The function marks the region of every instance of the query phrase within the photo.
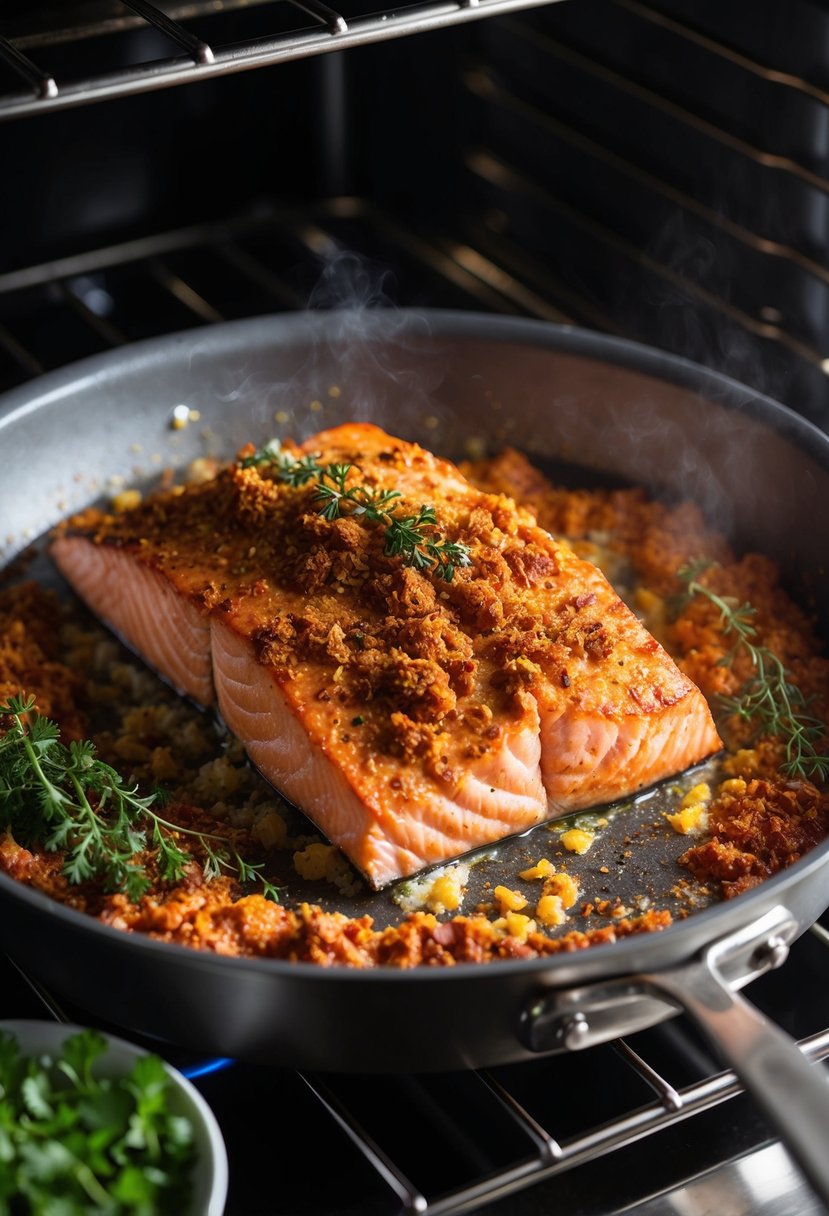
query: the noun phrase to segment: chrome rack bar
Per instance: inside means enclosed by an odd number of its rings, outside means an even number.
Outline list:
[[[192,57],[196,64],[209,64],[214,62],[214,54],[210,45],[193,35],[176,21],[170,18],[147,0],[121,0],[125,5],[139,15],[143,20],[152,25],[175,42]]]
[[[109,347],[117,347],[126,343],[127,339],[123,332],[105,317],[101,316],[92,310],[80,294],[64,281],[56,285],[61,296],[69,305]]]
[[[297,1076],[305,1083],[319,1102],[399,1199],[406,1213],[426,1213],[430,1207],[425,1197],[373,1140],[332,1091],[315,1075],[298,1072]]]
[[[53,77],[41,69],[6,38],[0,36],[0,54],[15,72],[22,77],[35,89],[38,100],[43,101],[56,98],[58,94],[58,87]]]
[[[307,302],[306,297],[288,285],[276,274],[254,257],[234,240],[228,239],[215,246],[213,252],[249,280],[262,288],[272,296],[275,302],[293,310],[303,308]]]
[[[105,270],[171,252],[195,248],[202,245],[209,246],[255,229],[271,217],[240,217],[156,233],[13,271],[0,275],[0,295],[45,285],[58,279]]]
[[[14,960],[11,956],[6,955],[7,960],[19,974],[22,979],[44,1006],[49,1016],[56,1022],[67,1023],[71,1020],[57,1001]]]
[[[478,1077],[498,1099],[502,1107],[512,1120],[518,1123],[524,1132],[535,1144],[542,1159],[552,1161],[559,1159],[563,1155],[559,1144],[524,1107],[509,1090],[488,1071],[479,1071]]]
[[[46,370],[43,364],[14,337],[3,324],[0,324],[0,346],[12,360],[30,376],[42,374]]]
[[[657,1094],[666,1110],[677,1112],[682,1109],[682,1099],[674,1087],[654,1069],[623,1039],[619,1039],[613,1045],[615,1049],[635,1071],[639,1073],[651,1089]]]
[[[212,60],[194,60],[192,50],[185,56],[136,64],[66,84],[49,95],[9,94],[0,98],[0,120],[73,107],[128,95],[134,95],[246,70],[421,33],[466,22],[560,2],[556,0],[449,0],[434,0],[400,9],[359,17],[348,23],[319,0],[288,0],[295,7],[302,8],[323,24],[324,28],[303,29],[276,36],[265,36],[232,45],[211,48]],[[174,23],[177,33],[174,38],[179,45],[183,34],[189,42],[192,36]],[[30,74],[18,61],[15,68],[31,82]],[[152,24],[158,24],[145,13],[141,14]],[[8,43],[14,57],[17,49]],[[148,14],[153,5],[145,4]]]
[[[829,931],[824,926],[817,922],[811,926],[811,933],[820,941],[822,945],[829,947]]]
[[[341,35],[347,32],[348,26],[344,17],[336,12],[320,0],[288,0],[293,6],[300,9],[313,17],[327,28],[331,34]]]
[[[164,264],[160,258],[152,258],[149,264],[149,269],[152,276],[161,287],[175,298],[202,321],[206,323],[216,323],[224,320],[223,315],[206,300],[191,286]]]
[[[631,1111],[567,1140],[557,1141],[498,1080],[485,1071],[477,1074],[535,1146],[536,1154],[463,1187],[427,1200],[372,1140],[341,1100],[332,1094],[318,1078],[299,1074],[322,1104],[399,1197],[406,1213],[417,1213],[421,1216],[459,1216],[476,1211],[482,1203],[493,1203],[530,1186],[629,1145],[635,1141],[713,1107],[743,1092],[743,1087],[732,1072],[724,1071],[677,1091],[621,1039],[613,1046],[658,1095],[658,1101]],[[798,1046],[812,1063],[829,1058],[829,1029],[803,1039]]]

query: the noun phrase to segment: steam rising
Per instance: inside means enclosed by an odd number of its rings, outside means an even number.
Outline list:
[[[212,386],[221,400],[253,422],[260,432],[251,439],[288,436],[300,440],[323,428],[347,421],[373,422],[407,438],[432,443],[447,413],[433,395],[445,376],[446,364],[438,342],[432,342],[427,317],[398,309],[391,298],[395,285],[392,273],[351,252],[337,252],[323,260],[321,272],[309,298],[305,324],[299,335],[285,328],[285,317],[274,323],[274,354],[283,355],[290,348],[291,373],[269,376],[258,359],[256,369],[234,367],[223,372],[224,384]],[[314,323],[315,314],[326,313],[320,325]]]
[[[641,318],[640,331],[653,343],[693,361],[714,368],[756,390],[785,401],[790,391],[791,372],[775,362],[773,352],[781,316],[774,307],[763,308],[758,319],[755,305],[746,313],[739,288],[740,266],[734,252],[734,238],[701,219],[693,220],[677,209],[660,230],[646,253],[663,272],[649,277],[650,293],[644,302],[647,314],[643,316],[643,301],[625,300],[626,311]]]
[[[304,439],[316,431],[348,421],[368,421],[448,456],[461,456],[474,447],[496,451],[510,443],[540,461],[565,462],[616,480],[641,485],[672,498],[693,497],[731,537],[762,547],[779,529],[779,513],[768,506],[768,484],[774,479],[778,503],[794,503],[805,478],[799,460],[793,469],[790,455],[764,424],[742,414],[742,402],[752,405],[752,390],[708,380],[669,357],[640,356],[601,337],[584,344],[551,327],[483,320],[478,324],[396,309],[391,298],[396,286],[390,272],[351,253],[336,252],[324,260],[306,312],[259,323],[255,339],[211,351],[205,340],[202,383],[221,407],[217,435],[228,455],[246,438],[258,444],[273,437]],[[677,291],[676,301],[661,301],[688,325],[678,339],[687,349],[706,340],[707,329],[693,329],[693,312]],[[695,246],[700,270],[707,273],[715,262],[713,247]],[[241,367],[238,349],[248,352]]]

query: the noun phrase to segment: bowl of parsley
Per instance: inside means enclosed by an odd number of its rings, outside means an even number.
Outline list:
[[[118,1038],[87,1029],[48,1021],[0,1021],[0,1210],[16,1216],[41,1216],[57,1210],[64,1216],[218,1216],[224,1211],[228,1175],[225,1145],[213,1113],[196,1088],[160,1058]]]

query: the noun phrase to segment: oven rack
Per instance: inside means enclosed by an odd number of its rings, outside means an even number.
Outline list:
[[[103,4],[83,6],[77,22],[55,7],[51,24],[31,30],[28,20],[16,24],[7,17],[0,18],[0,57],[13,84],[0,94],[0,120],[40,114],[108,99],[149,92],[294,60],[427,32],[557,0],[423,0],[380,11],[352,9],[359,0],[344,0],[337,10],[323,0],[210,0],[165,5],[164,9],[150,0],[113,0]],[[247,24],[255,29],[240,38],[235,31],[226,41],[218,30],[214,41],[211,31],[218,19],[243,9]],[[86,49],[97,42],[116,44],[108,55],[104,49],[104,65],[92,71],[85,69]],[[130,34],[129,61],[122,64],[122,46]],[[47,65],[58,47],[61,72]],[[83,9],[91,9],[98,14],[83,20]],[[141,33],[151,35],[142,45]]]
[[[102,350],[179,329],[257,314],[302,309],[314,303],[315,289],[325,267],[340,258],[362,265],[372,280],[370,305],[457,308],[498,312],[581,326],[675,350],[678,346],[602,302],[586,269],[575,285],[568,267],[529,252],[527,233],[503,208],[528,209],[548,228],[566,227],[569,244],[579,252],[592,245],[605,265],[618,264],[669,289],[675,278],[671,268],[638,252],[630,241],[583,215],[536,181],[528,165],[518,169],[486,147],[469,147],[462,154],[474,205],[449,227],[419,229],[378,203],[362,197],[335,196],[301,208],[262,202],[243,214],[154,233],[0,273],[0,392],[41,373]],[[825,385],[829,361],[778,329],[759,335],[757,325],[714,294],[699,292],[696,306],[705,308],[710,325],[731,330],[735,347],[740,348],[741,334],[762,340],[766,365],[788,348]],[[829,426],[825,407],[811,406],[808,397],[797,401],[799,410],[821,426]],[[344,277],[333,306],[361,304]],[[478,71],[469,72],[466,85],[474,97],[488,90]],[[754,386],[771,391],[762,380]]]
[[[561,274],[638,332],[638,339],[713,366],[794,407],[821,426],[828,426],[829,383],[827,237],[823,222],[829,190],[828,164],[820,137],[829,107],[829,90],[799,31],[784,48],[735,25],[725,13],[715,22],[712,6],[669,0],[609,0],[600,7],[575,4],[533,9],[479,27],[465,84],[486,135],[483,147],[466,149],[467,169],[481,211],[500,215],[501,232],[509,232],[535,264],[559,264]],[[800,50],[799,70],[790,62],[795,42]]]
[[[611,1190],[619,1212],[640,1205],[661,1215],[686,1209],[660,1203],[660,1173],[650,1147],[651,1179],[637,1177],[635,1193],[625,1172],[625,1156],[645,1141],[667,1148],[666,1133],[689,1121],[700,1121],[735,1099],[746,1102],[741,1084],[730,1070],[720,1071],[683,1015],[651,1030],[588,1051],[516,1066],[457,1074],[379,1078],[294,1073],[292,1079],[312,1097],[310,1139],[328,1144],[334,1170],[342,1165],[326,1125],[337,1129],[374,1177],[377,1189],[351,1196],[358,1212],[379,1216],[509,1216],[511,1197],[527,1193],[526,1213],[549,1216],[551,1193],[562,1216],[593,1216],[597,1171],[580,1168],[604,1160],[613,1179]],[[772,1166],[778,1187],[785,1181],[789,1205],[794,1191],[802,1192],[797,1211],[813,1211],[808,1191],[782,1147],[774,1142],[750,1106],[741,1110],[734,1124],[716,1123],[717,1168],[732,1171],[731,1185],[749,1192],[747,1205],[733,1210],[756,1211],[769,1199],[767,1166],[752,1180],[752,1159],[775,1149]],[[459,1172],[453,1161],[455,1184],[435,1191],[414,1178],[404,1132],[388,1141],[388,1129],[401,1121],[389,1109],[390,1102],[398,1112],[406,1104],[419,1114],[421,1140],[443,1168],[450,1159],[469,1157]],[[568,1096],[569,1062],[601,1111],[599,1079],[610,1074],[613,1088],[623,1094],[610,1118],[578,1123],[554,1095]],[[795,979],[829,971],[829,931],[819,922],[795,946],[778,979],[790,968]],[[688,1132],[680,1142],[686,1175],[671,1174],[670,1190],[703,1185],[709,1174],[702,1142]],[[88,1019],[47,992],[18,965],[6,960],[50,1018],[80,1024]],[[173,1050],[170,1061],[199,1086],[241,1066],[229,1060],[207,1061],[183,1059]],[[814,1067],[829,1059],[829,1026],[801,1037],[799,1047]],[[762,979],[753,985],[749,996],[771,1017],[770,1009],[780,1010],[779,992],[768,995]],[[257,1066],[256,1074],[268,1089],[277,1086],[291,1093],[284,1075]],[[540,1072],[547,1108],[539,1111],[539,1086],[527,1089],[526,1078]],[[687,1074],[690,1059],[697,1074],[689,1084],[675,1084],[671,1074]],[[232,1194],[227,1216],[248,1210]],[[823,1004],[815,1021],[829,1021],[829,1005]],[[599,1210],[607,1211],[606,1176]],[[492,1144],[506,1145],[497,1161]],[[463,1103],[453,1100],[452,1090],[462,1091]],[[272,1216],[281,1216],[283,1208],[275,1204]],[[143,1045],[159,1051],[159,1044],[146,1041]]]
[[[328,306],[450,307],[499,312],[612,329],[613,324],[586,301],[578,302],[553,276],[543,284],[532,284],[497,255],[463,239],[420,233],[378,206],[359,198],[341,197],[300,209],[264,205],[244,215],[153,234],[0,274],[0,392],[66,363],[143,338],[251,315],[303,309],[313,303],[323,269],[336,263],[340,268]],[[370,301],[351,284],[349,265],[371,280]]]
[[[742,1085],[730,1070],[720,1072],[678,1091],[623,1038],[614,1042],[613,1049],[655,1094],[655,1101],[566,1140],[558,1140],[492,1074],[482,1070],[474,1074],[481,1087],[496,1096],[504,1115],[525,1138],[532,1151],[527,1158],[457,1190],[429,1199],[380,1147],[330,1085],[317,1076],[299,1074],[318,1100],[394,1194],[401,1216],[462,1216],[497,1202],[524,1189],[601,1158],[710,1109],[744,1092]],[[829,1028],[798,1043],[809,1062],[818,1064],[829,1058]]]
[[[817,425],[829,429],[829,276],[823,219],[829,186],[821,138],[829,91],[823,80],[772,67],[751,29],[704,32],[675,0],[606,0],[600,23],[589,18],[593,7],[519,0],[440,0],[459,19],[515,10],[495,22],[480,22],[465,52],[457,104],[480,147],[465,136],[454,157],[462,166],[451,234],[423,254],[460,286],[459,303],[578,323],[684,354],[790,404]],[[50,100],[53,52],[71,57],[98,45],[105,83],[112,76],[110,40],[144,35],[189,46],[189,59],[175,61],[188,81],[233,60],[244,67],[256,37],[224,45],[210,34],[214,22],[241,16],[261,22],[314,9],[317,26],[299,32],[336,50],[364,18],[348,10],[363,0],[338,0],[346,32],[323,0],[171,0],[162,8],[145,0],[85,0],[71,10],[47,0],[37,29],[22,4],[20,18],[0,17],[0,46],[28,76],[29,94],[4,96],[0,77],[0,119],[10,98],[32,109],[84,98],[85,78],[62,83],[58,97]],[[421,20],[426,8],[421,4],[365,18],[383,28]],[[646,74],[619,60],[616,47],[649,46]],[[689,83],[668,65],[689,60],[692,80],[707,80],[706,98],[688,98]],[[380,200],[361,211],[365,224],[395,225]],[[156,43],[148,71],[166,78],[168,61]],[[178,238],[167,233],[150,239],[164,252]],[[732,100],[747,95],[753,100],[747,117]],[[398,222],[400,243],[421,240]],[[780,154],[786,132],[795,140],[792,156]],[[308,299],[301,291],[293,303],[276,301],[279,307],[302,306]],[[334,171],[331,191],[351,185]],[[219,319],[215,304],[201,319]],[[222,244],[216,227],[206,239]],[[119,68],[128,76],[145,68]]]

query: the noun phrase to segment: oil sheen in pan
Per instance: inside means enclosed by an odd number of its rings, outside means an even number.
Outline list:
[[[634,916],[650,910],[664,910],[681,917],[714,901],[711,891],[696,881],[677,860],[699,837],[677,833],[666,819],[689,789],[703,781],[713,785],[718,779],[719,761],[712,760],[625,800],[539,825],[522,834],[464,856],[462,905],[445,915],[470,915],[482,906],[493,908],[495,887],[502,886],[523,893],[528,900],[524,913],[531,916],[542,889],[538,881],[520,879],[519,874],[545,858],[576,881],[580,892],[564,923],[547,931],[552,935],[598,928],[622,916]],[[413,889],[428,892],[429,883],[418,883],[419,875],[373,893],[353,870],[354,881],[346,884],[348,894],[324,879],[314,880],[300,877],[293,864],[293,849],[275,849],[267,855],[266,875],[280,888],[281,903],[292,906],[307,902],[353,917],[371,916],[377,929],[400,922],[408,908],[416,905],[411,896]],[[25,569],[25,576],[56,590],[67,601],[75,598],[47,557],[45,536],[32,544],[27,553],[13,563],[14,569]],[[564,464],[534,461],[556,484],[570,488],[618,487],[621,483]],[[257,775],[270,800],[287,823],[289,837],[321,837],[306,816]],[[221,756],[228,737],[214,713],[190,705],[190,711],[215,738],[215,757]],[[561,836],[574,825],[584,829],[592,841],[584,853],[568,850],[561,843]],[[142,661],[121,645],[119,660],[147,673]],[[111,726],[111,707],[106,707],[97,723],[93,714],[92,733]],[[170,690],[158,676],[151,676],[160,696],[170,698]],[[439,872],[451,870],[456,863],[439,866]],[[585,916],[585,905],[594,910]]]

